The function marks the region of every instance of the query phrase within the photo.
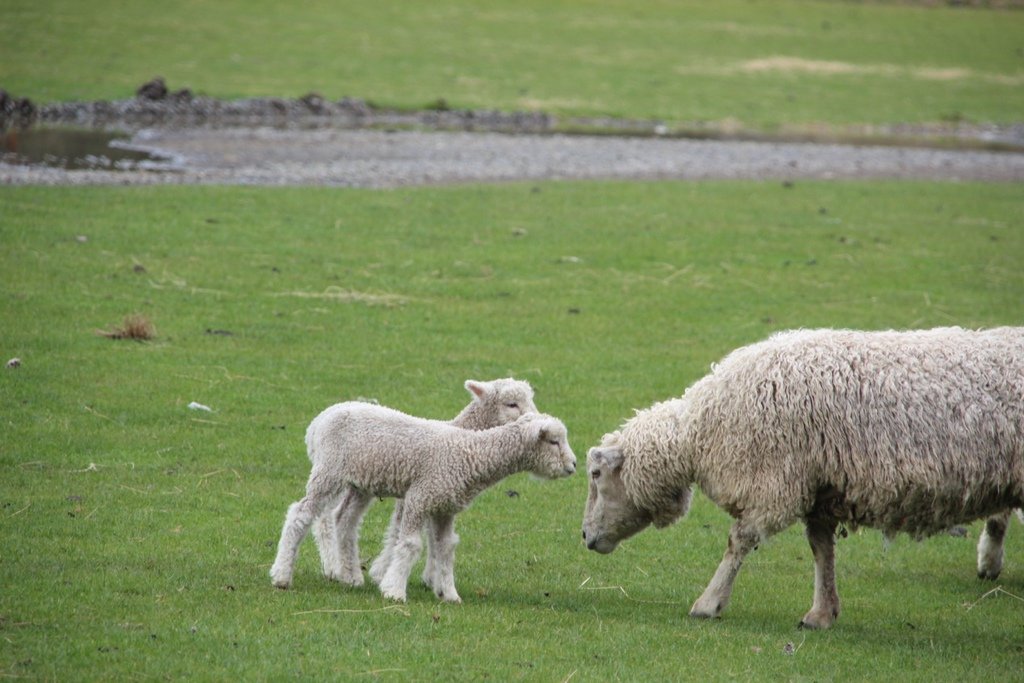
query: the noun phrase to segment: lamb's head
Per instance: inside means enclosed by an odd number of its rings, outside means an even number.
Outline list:
[[[576,469],[576,458],[568,442],[566,427],[558,418],[542,414],[527,414],[517,420],[516,425],[523,430],[529,471],[536,476],[547,479],[565,477],[574,473]]]
[[[589,549],[604,554],[613,552],[620,542],[636,534],[652,523],[654,516],[632,503],[622,478],[622,468],[625,458],[621,446],[615,444],[591,448],[587,457],[587,468],[589,479],[589,492],[583,520],[583,537]],[[605,437],[606,442],[615,435]]]
[[[468,429],[483,430],[513,422],[523,415],[538,412],[533,400],[533,390],[527,381],[506,378],[483,382],[474,380],[467,380],[464,385],[474,398],[453,422],[457,426]]]

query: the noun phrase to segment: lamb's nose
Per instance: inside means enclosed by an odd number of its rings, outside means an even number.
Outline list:
[[[590,550],[595,550],[597,543],[596,539],[593,539],[587,542],[587,548]]]

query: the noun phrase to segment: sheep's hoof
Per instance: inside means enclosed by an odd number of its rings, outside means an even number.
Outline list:
[[[701,619],[712,619],[719,618],[723,609],[722,602],[717,602],[711,607],[701,603],[705,602],[701,599],[698,599],[691,608],[688,616]]]
[[[816,612],[812,610],[806,614],[798,625],[798,629],[821,630],[828,629],[834,623],[836,616],[830,612]]]
[[[457,593],[453,592],[450,594],[446,594],[442,592],[438,592],[437,597],[441,600],[445,602],[456,604],[461,604],[462,601],[460,596]]]
[[[996,580],[1000,574],[1000,570],[983,569],[979,569],[977,574],[979,579],[988,580]]]

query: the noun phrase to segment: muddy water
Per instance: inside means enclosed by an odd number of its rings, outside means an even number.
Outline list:
[[[129,140],[127,135],[102,131],[60,128],[32,128],[23,130],[12,129],[0,132],[0,162],[14,165],[55,167],[73,170],[164,170],[171,160],[127,147]]]

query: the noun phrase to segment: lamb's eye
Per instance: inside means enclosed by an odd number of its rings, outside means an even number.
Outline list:
[[[600,470],[595,470],[591,472],[591,478],[595,480],[599,478],[601,473]]]
[[[514,409],[518,409],[519,407],[517,403],[513,402],[512,403],[508,403],[507,402],[506,407]]]
[[[548,443],[552,445],[559,446],[560,444],[561,443],[557,440],[548,440]]]

